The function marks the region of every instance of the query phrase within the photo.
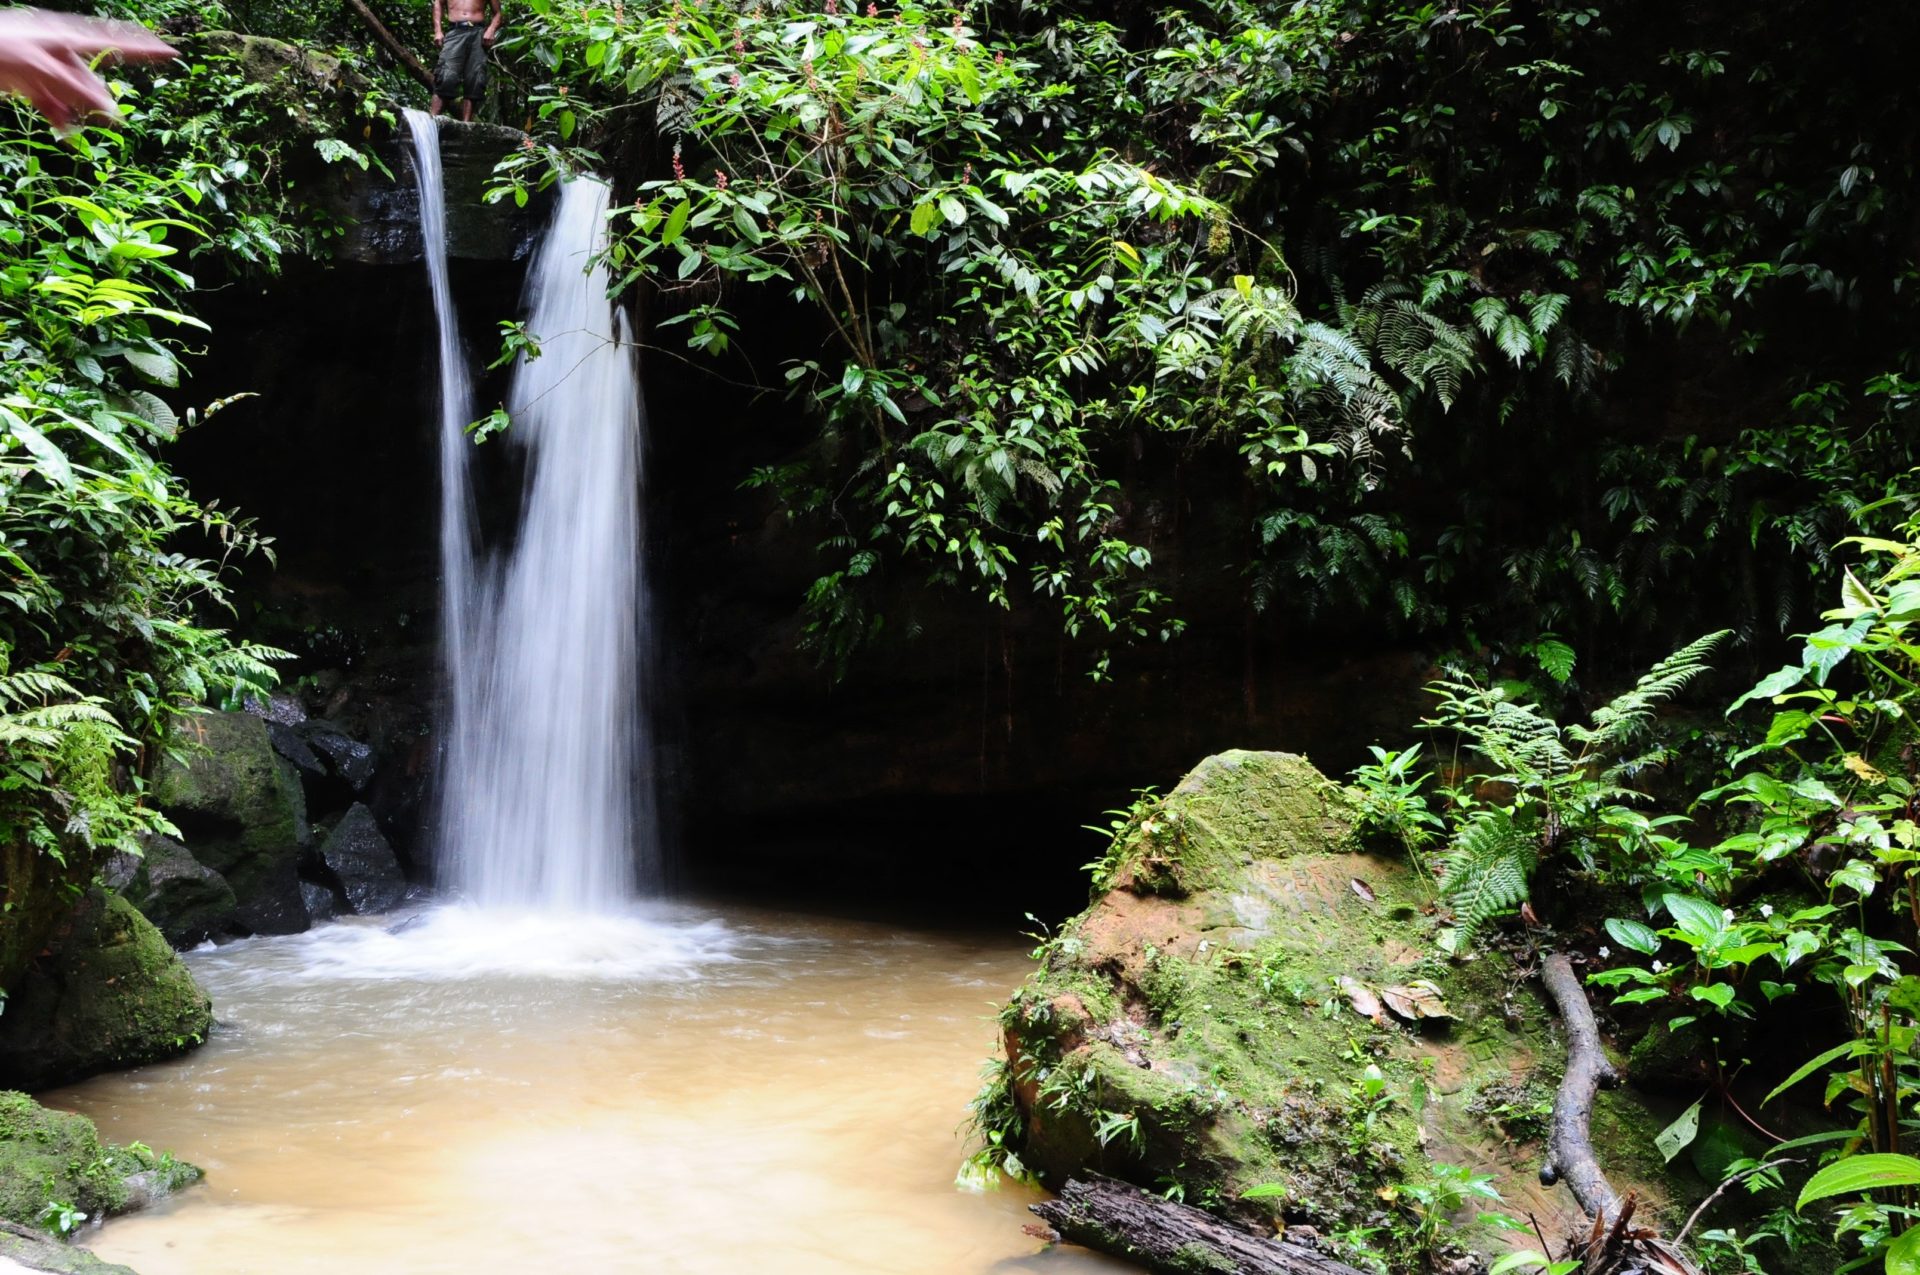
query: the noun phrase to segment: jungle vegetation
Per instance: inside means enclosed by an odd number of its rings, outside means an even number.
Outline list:
[[[530,0],[512,14],[493,116],[528,129],[528,147],[500,168],[498,197],[514,199],[579,168],[607,173],[619,195],[608,252],[621,288],[645,291],[661,343],[795,404],[790,446],[740,480],[772,493],[819,554],[808,635],[828,666],[853,668],[901,589],[931,587],[1054,612],[1098,676],[1137,643],[1179,640],[1184,582],[1162,568],[1188,477],[1233,524],[1217,562],[1250,606],[1458,651],[1435,722],[1467,761],[1435,778],[1405,749],[1359,775],[1388,829],[1434,865],[1467,945],[1499,930],[1543,870],[1614,891],[1600,986],[1671,1032],[1725,1019],[1758,1021],[1824,994],[1847,1031],[1785,1086],[1821,1078],[1858,1123],[1801,1154],[1832,1157],[1796,1203],[1845,1205],[1830,1221],[1856,1257],[1913,1270],[1916,1165],[1899,1150],[1916,1116],[1913,689],[1915,392],[1914,12],[1908,5],[1246,2],[1157,6],[1041,0],[996,5]],[[224,556],[268,549],[241,516],[195,502],[164,462],[166,441],[219,406],[192,400],[195,289],[325,250],[330,229],[301,198],[313,164],[372,162],[362,146],[414,90],[344,10],[227,0],[114,0],[107,8],[174,34],[183,62],[118,78],[126,119],[65,138],[0,107],[0,560],[0,836],[8,879],[83,889],[104,853],[160,826],[139,792],[174,715],[266,682],[273,653],[223,631]],[[1793,656],[1708,733],[1699,796],[1650,791],[1675,752],[1659,716],[1707,663]],[[358,87],[292,106],[266,92],[212,32],[232,28],[339,52]],[[799,316],[808,345],[763,377],[767,315]],[[387,0],[382,16],[424,51],[424,4]],[[1679,649],[1621,699],[1591,695]]]

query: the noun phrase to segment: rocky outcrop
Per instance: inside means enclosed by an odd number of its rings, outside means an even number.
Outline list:
[[[182,726],[175,754],[163,762],[154,780],[153,801],[180,827],[183,842],[198,862],[218,873],[232,889],[236,902],[231,923],[250,933],[281,934],[303,931],[310,925],[299,887],[298,864],[310,836],[303,790],[292,769],[275,754],[264,720],[245,713],[207,713],[188,719]]]
[[[326,870],[337,880],[350,911],[362,915],[387,912],[405,900],[408,886],[396,856],[369,808],[356,802],[346,813],[322,843],[319,856]]]
[[[338,721],[309,717],[303,704],[291,695],[249,702],[246,712],[205,714],[188,721],[175,756],[164,763],[154,783],[155,802],[181,829],[182,839],[152,838],[144,859],[124,855],[114,862],[108,879],[178,947],[233,934],[290,934],[342,913],[379,913],[400,905],[409,889],[406,873],[371,802],[411,815],[425,777],[410,745],[418,734],[415,717],[379,713],[339,686],[328,697],[339,709],[393,734],[408,748],[396,766],[382,767],[382,753]],[[335,812],[330,832],[316,843],[308,810]]]
[[[1322,1227],[1379,1226],[1384,1236],[1406,1231],[1395,1203],[1404,1186],[1428,1180],[1436,1159],[1494,1174],[1514,1213],[1554,1217],[1572,1201],[1541,1192],[1537,1143],[1519,1142],[1489,1119],[1483,1096],[1551,1084],[1564,1058],[1557,1020],[1496,951],[1453,963],[1437,953],[1432,884],[1397,855],[1372,854],[1357,841],[1349,796],[1297,755],[1234,751],[1205,759],[1167,797],[1138,804],[1095,869],[1095,901],[1041,944],[1039,968],[1003,1011],[1004,1060],[976,1106],[982,1128],[1014,1153],[1014,1163],[1052,1184],[1095,1170],[1161,1191],[1171,1182],[1224,1211]],[[1635,1149],[1611,1168],[1633,1180],[1650,1215],[1668,1198],[1666,1184],[1648,1179],[1644,1149],[1661,1123],[1628,1093],[1603,1096],[1610,1143]],[[1274,1188],[1253,1201],[1243,1195],[1256,1185]]]
[[[80,903],[65,933],[56,938],[50,952],[34,963],[10,990],[0,1020],[0,1084],[33,1090],[109,1069],[138,1065],[182,1054],[204,1040],[212,1025],[210,1001],[160,932],[123,897],[96,888]]]
[[[550,209],[547,200],[531,200],[524,209],[509,199],[491,203],[484,199],[496,163],[528,142],[520,130],[489,124],[466,124],[443,118],[439,127],[442,174],[447,213],[447,246],[450,257],[465,259],[507,261],[525,258]],[[332,211],[353,223],[334,249],[340,259],[359,263],[391,265],[421,261],[423,254],[411,143],[402,131],[374,148],[388,172],[337,167],[328,202]]]
[[[65,1205],[96,1220],[149,1205],[200,1179],[200,1169],[140,1146],[122,1147],[102,1142],[93,1123],[82,1116],[43,1107],[23,1093],[0,1091],[0,1259],[14,1259],[32,1270],[70,1272],[74,1275],[105,1275],[127,1269],[103,1263],[83,1251],[52,1243],[33,1232],[50,1204]]]
[[[119,855],[109,865],[105,879],[157,927],[175,948],[189,948],[225,931],[239,908],[233,889],[219,873],[199,862],[183,844],[163,836],[148,837],[142,856]]]

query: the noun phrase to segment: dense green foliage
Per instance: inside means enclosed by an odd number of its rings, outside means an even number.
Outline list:
[[[1658,768],[1676,755],[1648,711],[1699,671],[1713,640],[1694,642],[1580,727],[1563,727],[1520,688],[1449,680],[1434,687],[1442,709],[1428,725],[1460,749],[1454,781],[1428,791],[1416,750],[1387,755],[1356,774],[1369,824],[1418,849],[1442,809],[1454,848],[1440,866],[1442,896],[1456,916],[1458,949],[1495,915],[1525,900],[1528,876],[1552,864],[1556,881],[1528,925],[1558,927],[1564,942],[1589,949],[1591,975],[1622,1023],[1643,1025],[1650,1039],[1681,1039],[1693,1057],[1680,1071],[1705,1091],[1660,1139],[1669,1160],[1701,1136],[1703,1106],[1729,1113],[1774,1144],[1755,1156],[1724,1156],[1718,1170],[1758,1195],[1782,1190],[1790,1165],[1805,1182],[1790,1207],[1783,1199],[1760,1230],[1705,1233],[1734,1269],[1755,1271],[1815,1233],[1804,1213],[1825,1200],[1833,1235],[1865,1264],[1908,1272],[1920,1257],[1915,1194],[1920,1162],[1904,1152],[1920,1128],[1920,1074],[1912,1047],[1920,1034],[1920,881],[1920,829],[1914,818],[1920,795],[1920,649],[1911,638],[1920,616],[1920,519],[1893,538],[1854,538],[1867,557],[1844,572],[1838,603],[1792,661],[1739,697],[1727,710],[1730,730],[1710,732],[1709,787],[1689,799]],[[1820,1079],[1819,1107],[1847,1112],[1845,1127],[1783,1141],[1751,1114]],[[1625,765],[1611,747],[1631,736],[1647,744]],[[1609,909],[1602,926],[1582,918]],[[1802,1052],[1780,1058],[1780,1040]]]
[[[1216,569],[1240,574],[1252,605],[1365,614],[1372,623],[1513,642],[1554,630],[1579,640],[1727,624],[1746,634],[1790,627],[1852,504],[1875,497],[1916,458],[1901,420],[1910,396],[1904,75],[1888,55],[1914,17],[1885,4],[1832,16],[1807,6],[1217,4],[1155,10],[1036,3],[986,10],[843,3],[634,5],[537,0],[509,46],[548,81],[533,96],[559,164],[593,163],[581,143],[645,167],[611,250],[626,282],[650,279],[696,351],[727,352],[753,283],[789,292],[817,318],[825,339],[786,371],[814,424],[813,441],[754,476],[820,537],[825,568],[809,599],[820,645],[836,657],[876,628],[887,582],[919,578],[1058,607],[1068,630],[1110,641],[1173,634],[1182,610],[1152,551],[1181,521],[1165,512],[1185,467],[1239,484],[1241,518]],[[1724,580],[1730,605],[1709,617],[1684,579]],[[549,158],[529,153],[507,178],[523,195]]]
[[[0,562],[0,845],[8,915],[0,933],[0,979],[43,941],[52,899],[78,895],[110,849],[137,851],[142,834],[167,825],[143,803],[141,776],[175,716],[271,680],[272,650],[232,639],[216,622],[226,599],[225,566],[265,546],[244,520],[192,498],[160,457],[166,443],[222,405],[192,403],[183,386],[184,359],[206,327],[188,311],[197,272],[273,271],[284,253],[314,250],[328,228],[296,201],[292,173],[328,158],[314,143],[341,122],[338,88],[291,80],[270,87],[235,40],[184,40],[181,60],[115,82],[124,117],[118,129],[97,126],[60,138],[22,108],[0,106],[0,345],[5,351],[0,377]]]

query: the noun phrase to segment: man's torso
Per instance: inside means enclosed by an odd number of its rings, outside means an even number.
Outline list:
[[[447,20],[451,22],[479,22],[485,17],[485,0],[445,0]]]

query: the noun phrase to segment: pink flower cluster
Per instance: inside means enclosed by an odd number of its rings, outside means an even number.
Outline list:
[[[686,174],[683,166],[681,150],[681,145],[676,141],[672,154],[672,170],[675,181],[683,183],[686,179]]]

